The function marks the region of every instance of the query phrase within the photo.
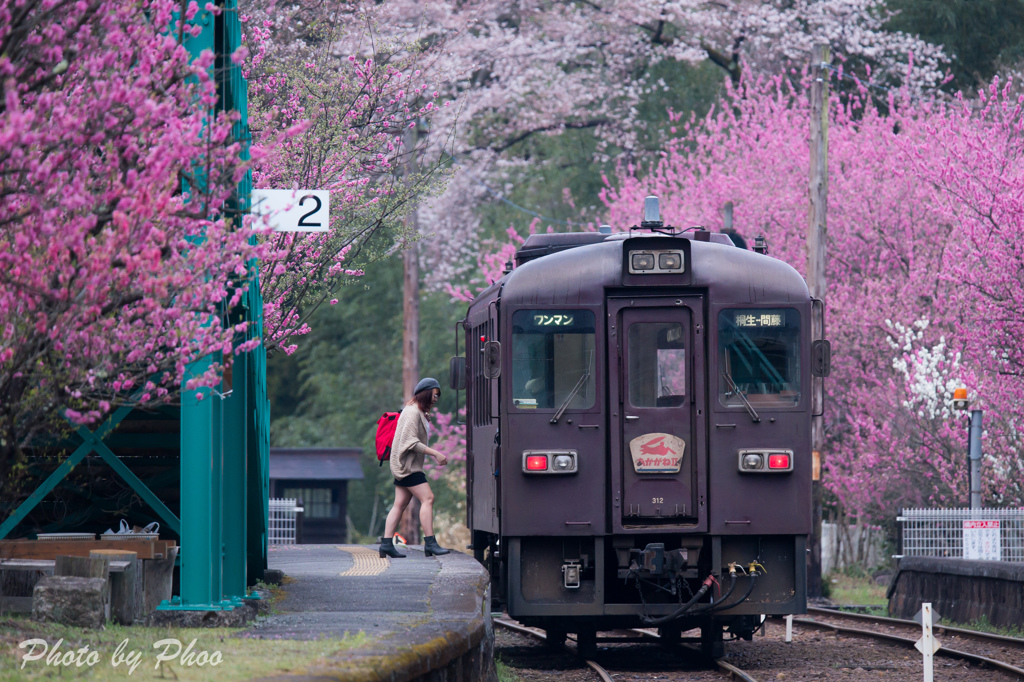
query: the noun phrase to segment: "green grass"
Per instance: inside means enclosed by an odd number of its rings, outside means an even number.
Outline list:
[[[514,674],[511,668],[502,662],[499,657],[495,657],[495,664],[499,682],[519,682],[520,678]]]
[[[56,679],[67,680],[152,679],[189,681],[216,680],[220,681],[243,680],[254,677],[299,672],[340,652],[365,645],[369,638],[363,631],[338,638],[309,641],[255,639],[238,635],[246,631],[241,629],[167,628],[128,627],[110,624],[103,630],[84,629],[34,621],[26,617],[0,618],[0,682]],[[23,660],[32,649],[18,645],[29,639],[43,639],[50,655],[55,648],[64,656],[74,660],[82,647],[89,647],[80,655],[83,665],[47,665],[45,656],[37,660]],[[155,648],[154,644],[164,639],[179,640],[180,652],[172,642]],[[129,655],[139,662],[133,673],[129,674]],[[178,657],[158,663],[161,653],[172,657],[177,651]],[[191,666],[186,655],[187,648],[193,640]],[[95,653],[93,666],[87,664],[88,653]],[[44,647],[40,643],[33,653],[40,654]],[[211,665],[217,657],[214,652],[219,652],[220,664]]]
[[[1018,627],[1008,626],[1000,626],[992,624],[988,621],[987,617],[983,616],[982,617],[970,623],[958,623],[945,618],[940,619],[940,625],[972,630],[1005,636],[1019,638],[1024,638],[1024,629]]]
[[[833,573],[826,577],[830,588],[829,593],[830,598],[838,604],[857,605],[872,605],[886,607],[888,603],[886,596],[887,585],[877,585],[869,576],[861,575],[861,576],[844,573]]]

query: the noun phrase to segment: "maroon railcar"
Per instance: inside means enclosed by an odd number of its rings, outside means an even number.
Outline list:
[[[492,572],[492,597],[519,621],[545,629],[556,642],[574,631],[583,650],[593,648],[597,630],[656,625],[670,639],[699,626],[704,650],[717,655],[725,632],[748,639],[766,615],[804,613],[806,604],[806,545],[811,526],[811,418],[821,404],[821,376],[827,374],[828,348],[811,330],[822,330],[821,311],[800,274],[787,264],[762,253],[735,247],[727,235],[698,230],[672,236],[655,232],[547,234],[531,236],[517,253],[516,266],[472,301],[464,322],[466,356],[452,359],[453,388],[466,387],[468,521],[475,555]]]

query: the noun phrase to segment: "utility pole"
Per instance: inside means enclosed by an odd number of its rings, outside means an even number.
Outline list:
[[[416,239],[418,228],[418,212],[415,205],[405,219],[405,227],[410,237],[406,244],[403,256],[403,401],[413,398],[413,391],[419,379],[419,260],[418,245]],[[419,522],[420,502],[414,498],[406,509],[399,525],[399,531],[409,544],[420,544],[420,526]],[[412,185],[417,170],[416,149],[418,138],[418,125],[407,129],[403,146],[409,155],[405,165],[405,183],[407,188]]]
[[[827,242],[828,148],[828,119],[830,50],[827,44],[817,44],[813,47],[811,69],[810,112],[809,217],[807,245],[807,283],[811,296],[825,302],[827,289],[826,276]],[[809,545],[807,588],[809,597],[822,597],[821,552],[823,493],[820,475],[824,458],[824,417],[817,417],[812,420],[811,433],[813,461],[812,502],[812,518],[813,528]],[[812,332],[812,339],[822,339],[822,330],[815,320]]]
[[[969,475],[970,509],[982,509],[981,490],[982,428],[983,410],[972,410],[970,416],[969,443]]]

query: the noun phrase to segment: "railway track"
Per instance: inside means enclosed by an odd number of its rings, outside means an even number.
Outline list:
[[[528,628],[509,620],[494,618],[493,623],[497,626],[546,642],[547,638],[545,632],[532,628]],[[728,675],[732,679],[741,682],[757,682],[755,678],[739,668],[721,660],[714,660],[715,664],[721,673]],[[660,639],[659,634],[647,630],[638,629],[628,631],[633,637],[622,638],[618,637],[606,638],[598,638],[596,643],[617,643],[639,639],[645,639],[656,640]],[[593,660],[587,659],[583,662],[598,675],[602,682],[612,682],[612,677],[606,669]],[[680,647],[693,651],[695,655],[700,654],[698,650],[681,643]]]
[[[590,682],[595,674],[605,681],[611,673],[615,679],[716,680],[726,673],[739,680],[791,679],[849,680],[876,679],[897,682],[919,682],[921,678],[921,656],[912,646],[922,633],[919,624],[912,622],[811,608],[810,617],[794,618],[792,643],[786,642],[783,619],[768,619],[765,631],[748,643],[737,640],[728,645],[730,662],[716,661],[717,670],[708,667],[696,668],[666,647],[642,647],[643,640],[657,641],[657,634],[648,630],[622,630],[597,639],[596,644],[601,646],[600,664],[592,660],[581,668],[574,648],[570,659],[565,652],[548,641],[547,654],[532,654],[533,648],[521,639],[505,646],[514,668],[530,671],[530,678],[564,682]],[[1024,640],[936,625],[935,632],[943,647],[936,653],[936,679],[980,681],[1024,680]],[[516,626],[521,635],[544,642],[544,633],[512,623],[495,621],[498,627]],[[640,644],[635,650],[616,645],[628,643]],[[691,648],[686,644],[676,644],[681,648]],[[732,670],[730,664],[743,668]]]
[[[933,632],[943,645],[936,655],[949,657],[992,668],[1014,675],[1024,681],[1024,640],[959,628],[936,625]],[[824,630],[844,635],[879,639],[912,648],[921,634],[921,626],[913,621],[838,611],[808,606],[808,615],[813,618],[793,618],[794,626]],[[972,651],[963,651],[966,644]]]

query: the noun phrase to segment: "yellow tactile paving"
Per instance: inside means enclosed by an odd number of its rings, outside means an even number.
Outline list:
[[[363,546],[354,546],[342,547],[337,548],[351,554],[354,561],[354,566],[339,575],[344,577],[353,576],[374,576],[386,571],[390,564],[388,558],[381,558],[377,549]]]

